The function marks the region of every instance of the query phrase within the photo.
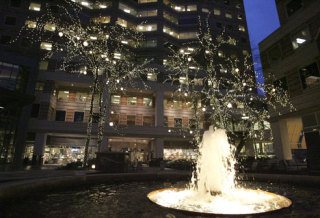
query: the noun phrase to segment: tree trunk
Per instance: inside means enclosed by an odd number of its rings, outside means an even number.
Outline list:
[[[108,80],[108,76],[106,75],[105,74],[105,78],[102,83],[102,89],[100,93],[99,111],[99,115],[98,134],[98,141],[97,143],[98,151],[100,151],[102,142],[103,141],[104,133],[105,128],[106,118],[109,113],[108,107],[109,103],[109,92],[106,82]]]
[[[94,73],[94,83],[91,92],[91,99],[90,106],[89,117],[87,127],[87,136],[85,146],[84,158],[83,163],[83,167],[86,167],[88,160],[89,145],[90,143],[92,131],[92,120],[93,114],[94,100],[94,96],[96,92],[98,80],[98,69],[96,69]]]

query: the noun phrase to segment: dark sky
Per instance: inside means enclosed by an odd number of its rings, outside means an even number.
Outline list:
[[[254,60],[256,73],[258,82],[263,82],[263,78],[261,70],[261,64],[259,56],[258,43],[260,42],[275,30],[279,27],[279,23],[277,11],[275,3],[275,0],[244,0],[246,14],[251,45],[253,58]]]

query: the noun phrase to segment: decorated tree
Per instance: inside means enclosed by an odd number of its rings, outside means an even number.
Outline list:
[[[99,17],[89,20],[82,12],[82,7],[71,1],[66,0],[56,4],[47,4],[40,16],[34,18],[30,18],[35,25],[30,28],[30,23],[26,23],[26,25],[21,32],[23,36],[45,48],[44,60],[54,60],[58,65],[61,70],[72,73],[88,74],[92,79],[89,117],[87,125],[87,135],[86,139],[83,166],[86,166],[88,159],[88,151],[90,142],[92,135],[95,100],[98,102],[98,109],[99,113],[97,142],[98,150],[100,149],[104,131],[108,117],[110,105],[110,94],[114,92],[125,92],[127,87],[144,86],[140,76],[152,70],[147,67],[149,61],[137,61],[135,54],[132,50],[137,47],[142,39],[142,35],[133,29],[128,29],[116,24],[107,24],[103,22],[103,17]]]
[[[169,73],[168,80],[174,83],[179,83],[175,91],[176,95],[187,96],[197,96],[193,98],[193,110],[197,125],[197,129],[194,133],[196,143],[199,144],[201,139],[201,130],[202,128],[199,124],[203,122],[217,129],[226,129],[230,139],[234,144],[236,139],[239,141],[236,151],[237,156],[245,144],[248,138],[264,138],[264,130],[259,131],[255,130],[254,125],[262,123],[270,119],[270,113],[283,110],[294,110],[294,106],[290,103],[288,94],[285,90],[281,89],[281,85],[274,83],[272,78],[265,78],[268,83],[264,84],[256,83],[255,76],[249,56],[244,56],[236,47],[238,42],[224,32],[217,34],[209,28],[208,19],[200,25],[198,39],[194,42],[188,44],[184,44],[181,48],[170,47],[171,54],[166,63],[166,66]],[[266,94],[262,96],[257,95],[257,89],[264,90]],[[200,79],[202,83],[198,84]]]

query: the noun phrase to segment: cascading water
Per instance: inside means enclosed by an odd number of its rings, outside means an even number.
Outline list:
[[[188,188],[182,189],[164,189],[154,191],[148,194],[148,198],[153,202],[161,206],[185,211],[202,213],[217,214],[249,214],[262,213],[288,207],[293,203],[288,199],[282,196],[259,190],[244,189],[236,185],[235,173],[234,164],[235,166],[234,149],[229,143],[225,130],[221,129],[214,130],[212,126],[208,130],[204,132],[202,143],[199,146],[199,156],[197,160],[196,168]]]
[[[193,175],[193,179],[191,181],[190,187],[196,191],[203,194],[208,193],[224,193],[231,190],[235,189],[235,172],[234,167],[235,163],[234,152],[233,146],[230,145],[225,130],[221,129],[214,130],[212,126],[205,132],[203,136],[203,140],[199,147],[199,151],[200,155],[197,160],[196,166],[196,170]]]

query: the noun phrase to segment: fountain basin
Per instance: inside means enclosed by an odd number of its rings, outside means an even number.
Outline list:
[[[283,196],[261,190],[245,189],[236,189],[227,194],[209,195],[211,194],[204,195],[192,190],[188,189],[166,188],[168,189],[161,189],[150,192],[147,196],[152,202],[163,207],[191,213],[195,213],[215,215],[241,215],[265,213],[283,209],[291,206],[292,202],[291,200]]]

